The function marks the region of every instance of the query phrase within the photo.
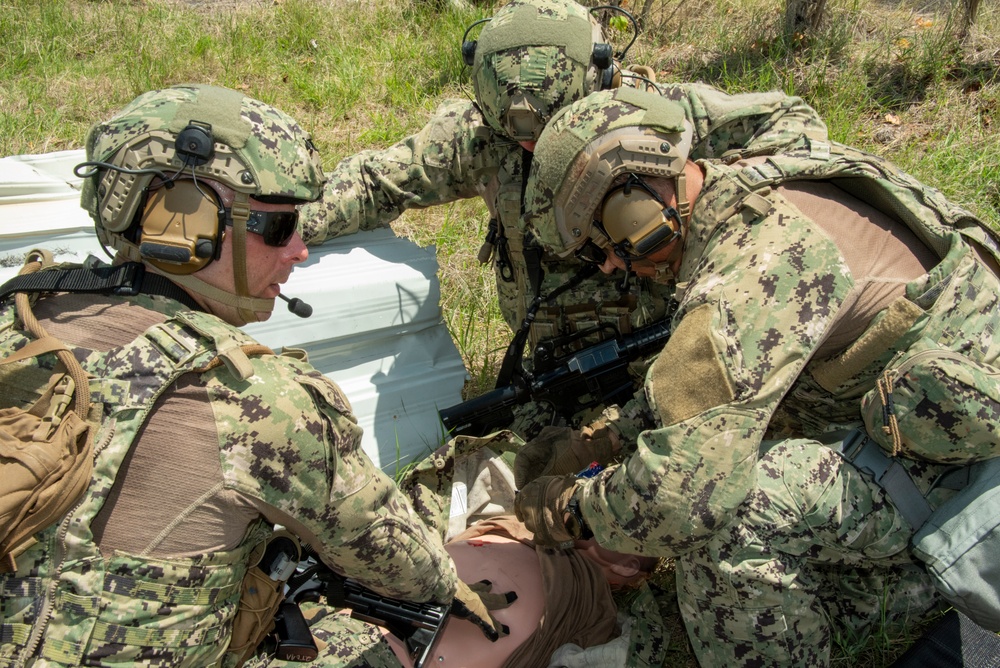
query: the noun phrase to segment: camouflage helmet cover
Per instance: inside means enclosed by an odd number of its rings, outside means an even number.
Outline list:
[[[546,249],[560,256],[570,255],[589,238],[605,243],[594,225],[594,213],[617,177],[629,173],[661,177],[675,177],[683,172],[691,147],[693,129],[681,105],[655,93],[624,87],[595,93],[561,110],[547,125],[536,146],[525,194],[525,222]]]
[[[144,93],[108,120],[94,125],[89,131],[86,142],[87,160],[111,163],[129,169],[155,168],[171,175],[182,169],[192,169],[195,176],[219,181],[236,191],[258,198],[275,198],[293,201],[314,201],[320,198],[325,180],[319,156],[308,133],[291,117],[270,105],[229,89],[207,85],[186,84]],[[127,228],[142,199],[142,192],[152,179],[151,175],[130,175],[107,169],[84,181],[81,203],[94,219],[99,229],[104,227],[117,232]],[[214,156],[205,164],[187,168],[175,149],[176,136],[193,121],[209,126],[214,144]]]
[[[498,11],[482,30],[478,39],[471,73],[477,101],[488,124],[496,131],[517,140],[536,140],[544,125],[556,111],[598,88],[599,71],[592,62],[595,43],[603,43],[601,26],[586,8],[571,0],[513,0]]]

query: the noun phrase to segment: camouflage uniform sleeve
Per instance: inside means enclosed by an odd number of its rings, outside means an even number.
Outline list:
[[[738,151],[743,157],[773,153],[788,147],[805,137],[813,140],[828,141],[827,127],[815,110],[798,97],[786,95],[779,91],[730,95],[705,84],[664,84],[659,86],[663,95],[684,105],[694,125],[695,136],[691,155],[692,159],[718,158],[729,151]]]
[[[640,389],[622,406],[612,405],[605,408],[602,412],[599,420],[609,427],[617,436],[622,443],[630,444],[636,442],[641,432],[649,428],[655,423],[645,391]]]
[[[386,226],[410,208],[421,208],[477,196],[488,179],[490,170],[493,135],[473,104],[468,101],[451,101],[441,105],[425,128],[384,150],[367,150],[344,159],[331,171],[321,200],[301,207],[302,236],[307,244],[315,245],[339,236]]]
[[[361,433],[346,398],[337,386],[309,365],[275,355],[253,358],[255,375],[244,382],[235,382],[224,369],[211,372],[208,388],[218,428],[224,484],[276,511],[264,513],[271,519],[291,516],[319,545],[315,545],[327,563],[379,592],[407,600],[450,600],[456,587],[456,574],[439,536],[422,523],[407,499],[388,476],[375,466],[360,447]]]
[[[613,550],[674,557],[701,545],[732,518],[736,509],[755,486],[757,455],[770,417],[797,378],[842,305],[854,279],[833,242],[812,223],[774,194],[774,207],[764,218],[741,214],[698,230],[694,222],[679,277],[683,287],[673,335],[646,375],[645,391],[659,427],[640,433],[633,455],[582,484],[579,507],[601,545]],[[694,219],[709,219],[700,202],[695,205]]]

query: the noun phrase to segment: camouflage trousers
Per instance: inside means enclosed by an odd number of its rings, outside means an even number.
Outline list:
[[[321,666],[325,668],[403,668],[401,663],[384,637],[379,627],[353,618],[346,614],[339,614],[335,609],[321,604],[303,603],[301,608],[320,651],[316,659],[308,663],[284,661],[263,654],[252,658],[244,664],[244,668],[304,668],[310,666]]]
[[[837,639],[854,645],[880,626],[891,635],[920,620],[937,607],[940,598],[922,567],[911,558],[908,547],[912,531],[878,485],[827,447],[810,440],[786,440],[765,444],[757,469],[757,488],[740,507],[736,520],[703,547],[676,560],[678,599],[686,629],[700,664],[706,667],[828,667],[832,644]]]

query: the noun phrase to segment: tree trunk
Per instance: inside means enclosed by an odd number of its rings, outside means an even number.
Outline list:
[[[826,0],[786,0],[786,7],[785,26],[787,35],[804,34],[818,28],[824,17]],[[977,2],[979,0],[970,0]]]
[[[979,8],[980,0],[961,0],[962,10],[957,37],[960,41],[964,41],[967,37],[975,20]]]

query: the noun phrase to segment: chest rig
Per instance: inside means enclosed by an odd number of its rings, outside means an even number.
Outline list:
[[[39,660],[46,665],[79,665],[99,660],[129,662],[160,660],[179,666],[215,665],[225,650],[250,552],[270,529],[256,524],[236,549],[191,558],[166,560],[118,552],[106,558],[100,553],[90,526],[110,495],[121,466],[158,397],[183,373],[202,372],[222,362],[236,375],[250,369],[245,350],[255,343],[237,330],[209,315],[176,307],[164,322],[152,326],[130,343],[103,353],[78,349],[73,351],[90,377],[91,421],[99,424],[95,438],[93,480],[82,498],[60,521],[35,536],[39,541],[18,557],[18,574],[0,576],[0,666],[22,666]],[[17,330],[15,308],[0,310],[0,351],[8,352],[22,347],[29,339]],[[16,383],[16,377],[3,380]]]

